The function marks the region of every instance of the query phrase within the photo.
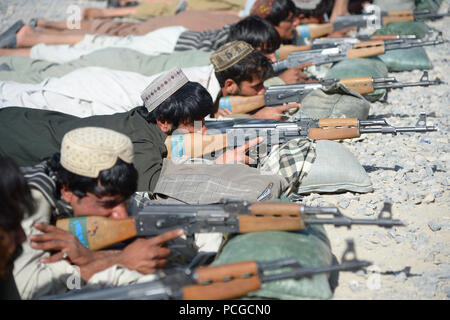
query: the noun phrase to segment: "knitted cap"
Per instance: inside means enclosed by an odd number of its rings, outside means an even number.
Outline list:
[[[84,127],[69,131],[64,135],[61,146],[61,165],[67,170],[71,172],[82,176],[94,178],[98,177],[100,171],[112,168],[116,162],[118,158],[128,163],[133,163],[133,146],[131,140],[125,135],[109,129],[94,127]]]
[[[251,11],[250,12],[251,15],[256,15],[262,18],[266,18],[272,11],[273,4],[274,0],[256,0],[252,7]]]
[[[142,92],[141,97],[148,112],[152,111],[164,101],[189,81],[186,76],[181,69],[176,67],[164,73],[157,78]]]
[[[249,44],[243,41],[239,41],[235,40],[226,44],[222,46],[210,56],[210,60],[213,65],[216,72],[220,72],[225,70],[229,68],[243,59],[248,55],[254,51],[254,48]]]

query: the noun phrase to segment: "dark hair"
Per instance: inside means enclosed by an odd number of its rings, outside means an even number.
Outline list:
[[[307,9],[297,8],[297,15],[299,14],[303,14],[307,17],[315,16],[319,17],[323,17],[325,13],[326,14],[330,15],[332,11],[334,3],[334,1],[332,0],[321,0],[317,7],[313,9]]]
[[[265,19],[270,22],[273,26],[277,26],[279,25],[281,21],[286,20],[289,16],[290,12],[291,13],[295,15],[297,13],[297,9],[294,3],[290,0],[275,0],[273,3],[271,12],[270,13]]]
[[[17,164],[9,157],[0,155],[0,207],[0,227],[6,230],[14,230],[18,228],[24,216],[32,215],[35,209],[35,204],[29,187],[27,181],[24,177]]]
[[[98,178],[92,178],[79,175],[66,170],[60,163],[60,153],[56,153],[48,160],[48,164],[52,172],[56,177],[57,190],[60,190],[62,186],[65,186],[76,195],[81,198],[86,196],[87,192],[92,193],[98,197],[101,197],[107,195],[119,195],[124,199],[128,199],[137,189],[138,173],[134,165],[125,162],[119,158],[112,168],[100,171]],[[100,182],[102,189],[97,183]]]
[[[163,102],[155,109],[150,114],[144,106],[138,108],[137,112],[149,122],[152,123],[156,123],[156,120],[163,119],[169,121],[172,125],[174,129],[181,123],[188,121],[203,120],[203,118],[212,113],[214,108],[212,97],[206,89],[199,83],[189,81]]]
[[[238,62],[224,71],[216,72],[215,74],[218,81],[221,87],[223,87],[225,83],[226,79],[232,79],[239,86],[242,81],[251,81],[255,74],[259,79],[265,80],[273,76],[273,68],[271,63],[267,57],[257,50],[254,51]]]
[[[281,39],[279,34],[271,23],[260,17],[255,15],[252,15],[231,26],[226,43],[236,40],[244,41],[252,45],[255,49],[259,47],[263,53],[273,53],[281,46]]]

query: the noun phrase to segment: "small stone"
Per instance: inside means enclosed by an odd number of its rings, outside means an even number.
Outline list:
[[[346,199],[343,199],[338,202],[338,206],[344,209],[346,209],[350,204],[350,200]]]
[[[349,283],[349,285],[352,291],[354,292],[359,291],[360,287],[360,285],[358,281],[356,280],[351,280]]]
[[[423,200],[423,203],[428,204],[435,201],[435,195],[433,194],[427,194]]]
[[[429,228],[434,232],[441,230],[441,225],[434,221],[429,221],[428,224]]]

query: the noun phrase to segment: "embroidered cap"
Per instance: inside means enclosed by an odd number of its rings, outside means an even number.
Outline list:
[[[320,4],[322,0],[292,0],[296,6],[298,8],[307,10],[311,10],[316,9],[319,4]]]
[[[250,12],[251,15],[256,15],[265,18],[272,12],[272,9],[274,0],[256,0],[256,2],[254,3]]]
[[[189,81],[186,76],[181,69],[175,67],[159,76],[142,92],[141,97],[148,112],[152,111],[164,101]]]
[[[213,65],[216,72],[220,72],[225,70],[229,68],[243,59],[248,55],[254,51],[254,48],[249,44],[243,41],[239,41],[235,40],[226,44],[222,46],[210,56],[210,60]]]
[[[97,127],[84,127],[69,131],[64,135],[61,146],[61,165],[70,172],[83,176],[94,178],[98,177],[100,171],[112,168],[115,164],[118,158],[128,163],[133,163],[133,146],[129,137],[121,133],[109,129]]]

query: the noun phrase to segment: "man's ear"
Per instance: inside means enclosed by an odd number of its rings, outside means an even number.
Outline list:
[[[60,192],[62,197],[65,202],[70,203],[73,197],[74,197],[74,193],[67,188],[67,186],[62,186]]]
[[[234,80],[230,79],[226,79],[223,88],[227,96],[234,95],[239,91],[239,88],[237,84]]]
[[[160,119],[156,120],[158,126],[162,132],[166,133],[170,132],[172,128],[172,124],[168,121],[164,119]]]

